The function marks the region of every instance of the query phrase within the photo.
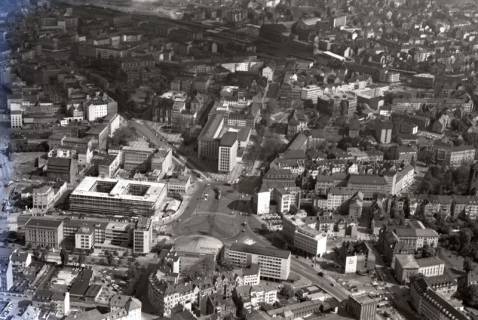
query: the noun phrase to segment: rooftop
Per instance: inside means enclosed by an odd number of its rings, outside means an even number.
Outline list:
[[[220,146],[232,147],[237,141],[238,136],[236,132],[233,132],[229,131],[225,133],[221,139],[220,144]]]
[[[267,256],[272,256],[283,259],[287,259],[290,258],[291,253],[287,250],[282,250],[274,248],[265,247],[254,245],[249,245],[241,243],[235,243],[231,245],[230,250],[260,255]]]
[[[25,228],[34,228],[32,227],[40,228],[55,229],[59,227],[62,223],[62,221],[60,220],[54,220],[35,217],[36,218],[32,218],[25,224]]]
[[[71,196],[82,196],[103,197],[107,197],[110,199],[123,199],[130,200],[155,202],[162,193],[165,187],[165,184],[156,182],[138,181],[132,180],[121,180],[91,177],[85,177],[71,194]]]

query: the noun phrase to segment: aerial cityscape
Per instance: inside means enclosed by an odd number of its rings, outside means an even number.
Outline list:
[[[478,320],[478,0],[0,0],[0,320]]]

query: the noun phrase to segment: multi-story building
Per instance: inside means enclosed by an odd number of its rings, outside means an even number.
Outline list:
[[[376,137],[379,143],[385,144],[389,144],[391,142],[393,125],[392,123],[387,121],[388,122],[377,122],[376,127]]]
[[[275,287],[263,285],[257,285],[251,286],[245,285],[247,286],[240,286],[235,288],[235,297],[241,304],[244,309],[250,312],[259,308],[261,304],[273,305],[277,300],[277,288]]]
[[[19,110],[13,110],[12,112],[11,110],[10,116],[11,128],[22,128],[23,126],[23,112]]]
[[[106,224],[104,231],[105,233],[105,241],[110,243],[114,245],[129,245],[131,237],[131,224],[124,222],[110,222]]]
[[[78,171],[78,160],[74,156],[71,150],[61,149],[56,149],[50,151],[48,155],[47,170],[46,170],[48,178],[59,181],[67,181],[65,182],[70,183],[75,182]]]
[[[435,158],[438,163],[444,163],[453,167],[457,167],[465,164],[473,162],[475,160],[476,150],[473,146],[461,145],[463,146],[435,146],[435,154],[436,158]]]
[[[235,266],[240,267],[245,267],[252,264],[258,264],[260,268],[261,278],[280,280],[284,280],[288,279],[290,271],[291,257],[290,251],[274,249],[275,248],[268,248],[255,245],[248,245],[239,243],[234,243],[230,248],[225,249],[225,260]]]
[[[293,244],[295,248],[313,256],[322,256],[326,251],[327,235],[316,229],[316,225],[317,219],[310,219],[300,212],[295,215],[283,215],[283,229],[284,237]]]
[[[319,86],[315,85],[308,85],[304,87],[303,86],[301,93],[301,99],[304,100],[311,100],[315,103],[317,102],[317,98],[321,95],[323,95],[323,88]]]
[[[91,250],[94,247],[95,243],[95,229],[87,226],[83,226],[85,227],[80,227],[76,233],[75,234],[75,249],[87,250]]]
[[[26,223],[24,227],[25,233],[25,243],[35,247],[39,246],[45,248],[54,248],[58,249],[63,241],[63,221],[59,220],[53,220],[33,217]]]
[[[163,279],[163,274],[159,271],[156,273],[152,273],[149,278],[148,295],[150,301],[154,301],[154,307],[159,314],[165,317],[171,317],[171,310],[178,305],[184,306],[198,302],[200,290],[199,287],[192,283],[179,283],[175,284]]]
[[[113,155],[113,154],[104,155],[100,156],[95,156],[95,157],[94,161],[97,166],[98,170],[98,176],[105,178],[109,178],[113,177],[116,172],[119,168],[121,163],[121,152],[118,153]]]
[[[466,320],[469,318],[456,309],[444,298],[430,287],[424,277],[418,276],[410,282],[410,292],[412,305],[418,314],[426,320]]]
[[[409,226],[407,227],[395,228],[381,231],[379,237],[379,246],[384,254],[385,260],[393,265],[394,259],[393,259],[396,254],[413,254],[418,250],[422,248],[426,245],[430,247],[437,248],[439,235],[435,230],[422,227],[418,228]]]
[[[85,108],[86,113],[87,117],[87,120],[91,122],[104,117],[108,114],[108,104],[102,101],[91,101],[89,102],[88,102]]]
[[[1,261],[0,264],[0,291],[4,292],[8,291],[12,288],[14,283],[13,276],[13,265],[11,261]]]
[[[373,297],[366,293],[362,294],[350,296],[347,302],[346,307],[347,311],[357,320],[376,320],[376,314],[378,302],[378,299]]]
[[[363,192],[364,200],[372,200],[375,194],[392,194],[392,185],[390,185],[384,176],[372,175],[350,175],[346,186],[350,189]]]
[[[233,132],[226,132],[221,139],[219,144],[218,159],[218,172],[224,172],[228,173],[232,171],[236,164],[237,160],[237,152],[238,146],[237,133]]]
[[[159,170],[161,171],[161,175],[162,177],[168,173],[173,167],[173,162],[172,149],[168,148],[166,148],[158,150],[158,152],[154,154],[152,159],[151,160],[151,170]]]
[[[277,211],[283,213],[289,212],[292,206],[298,207],[299,200],[301,189],[298,187],[284,187],[282,188],[273,188],[271,191],[271,197],[277,204]]]
[[[70,209],[74,211],[86,212],[90,214],[111,215],[122,215],[131,216],[135,215],[146,216],[150,216],[154,214],[167,194],[167,189],[165,184],[156,182],[151,182],[127,180],[120,180],[92,177],[85,177],[70,195]]]
[[[33,197],[33,209],[35,209],[39,211],[40,212],[45,212],[49,210],[49,209],[53,207],[54,203],[55,194],[52,187],[47,185],[34,189],[33,192],[32,199]]]
[[[192,185],[192,180],[191,175],[186,175],[188,176],[181,176],[177,178],[171,178],[167,180],[166,181],[167,185],[168,195],[183,195],[188,193]]]
[[[269,214],[270,212],[271,192],[270,190],[261,188],[259,192],[256,193],[254,200],[256,204],[256,213],[259,215]]]
[[[150,218],[140,217],[133,232],[133,254],[148,254],[151,250],[153,233],[152,235],[153,228],[152,227],[152,222]]]
[[[473,220],[476,220],[478,217],[478,200],[476,197],[472,196],[466,196],[454,195],[453,198],[453,216],[457,216],[463,213],[464,214],[468,217]]]
[[[225,124],[224,116],[220,114],[215,114],[210,117],[201,132],[198,138],[198,158],[203,159],[215,160],[218,158],[219,144],[220,134]]]
[[[123,169],[128,170],[149,170],[150,166],[151,159],[155,150],[151,148],[141,147],[126,146],[122,148]]]

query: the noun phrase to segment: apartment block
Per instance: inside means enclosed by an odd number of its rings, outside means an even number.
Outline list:
[[[261,278],[277,280],[287,280],[290,272],[291,256],[290,251],[276,249],[274,248],[268,248],[255,245],[248,245],[239,243],[235,243],[230,248],[225,249],[225,260],[234,266],[241,267],[246,267],[252,264],[258,264],[260,268]]]

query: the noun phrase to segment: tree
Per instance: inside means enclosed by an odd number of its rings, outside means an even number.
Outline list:
[[[61,249],[60,254],[61,259],[63,267],[64,266],[68,263],[69,256],[65,249]]]
[[[434,247],[430,246],[427,244],[425,244],[422,249],[422,257],[424,258],[431,257],[436,255],[436,251]]]
[[[83,265],[86,259],[85,255],[82,253],[80,254],[79,254],[78,258],[78,262],[81,267],[82,263]]]
[[[470,249],[471,240],[473,235],[472,231],[468,228],[463,228],[465,229],[461,229],[459,234],[460,244],[460,251],[461,253],[465,253],[469,251]]]
[[[473,267],[472,262],[470,257],[465,257],[463,261],[463,269],[465,273],[471,272],[473,269]]]
[[[288,284],[286,284],[282,287],[281,291],[281,295],[287,298],[288,299],[290,299],[295,296],[295,292],[292,286]]]
[[[467,305],[474,308],[478,307],[478,285],[476,284],[472,285],[470,285],[463,293],[463,299],[466,305]]]

